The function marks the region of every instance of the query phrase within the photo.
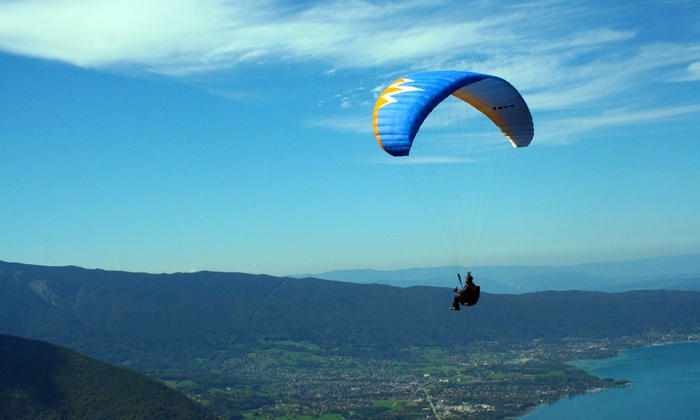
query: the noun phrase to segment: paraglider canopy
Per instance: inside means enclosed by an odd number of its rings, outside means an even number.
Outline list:
[[[394,162],[404,172],[426,212],[450,260],[458,273],[462,267],[471,268],[476,264],[486,219],[492,215],[491,208],[508,172],[507,165],[514,150],[528,146],[533,139],[534,129],[530,110],[519,92],[507,80],[491,75],[460,71],[430,71],[416,73],[400,78],[387,87],[378,98],[373,113],[373,126],[376,140],[383,150],[397,158]]]
[[[415,136],[423,122],[433,109],[448,96],[452,95],[471,105],[489,118],[499,128],[514,147],[525,147],[531,142],[534,132],[531,114],[521,95],[510,83],[498,77],[479,73],[454,71],[432,71],[416,73],[399,79],[386,88],[377,101],[373,116],[374,132],[379,145],[388,153],[394,156],[405,156],[409,154]]]

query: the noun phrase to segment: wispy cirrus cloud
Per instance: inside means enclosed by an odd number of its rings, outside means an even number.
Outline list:
[[[188,73],[235,66],[241,62],[279,60],[319,60],[339,67],[432,66],[455,67],[464,65],[491,68],[508,67],[532,59],[553,56],[570,58],[634,38],[634,31],[613,29],[601,24],[592,28],[570,25],[592,10],[553,1],[534,1],[507,9],[486,2],[370,2],[362,0],[312,3],[301,6],[273,0],[241,1],[207,0],[152,0],[148,2],[133,0],[18,0],[0,4],[0,49],[19,54],[65,61],[82,67],[106,67],[126,63],[139,65],[150,70],[171,73]],[[562,21],[570,22],[564,31]]]
[[[140,65],[153,71],[173,73],[190,73],[234,66],[240,62],[275,60],[325,60],[339,66],[376,66],[423,57],[458,46],[476,44],[485,27],[495,24],[478,19],[463,21],[444,21],[448,15],[442,3],[407,2],[401,5],[391,3],[379,4],[363,1],[336,2],[294,7],[286,2],[268,0],[248,1],[196,0],[153,0],[145,3],[133,0],[108,0],[97,2],[81,0],[21,0],[0,4],[0,49],[18,54],[65,61],[82,67],[103,67],[127,63]],[[434,15],[433,19],[425,19],[421,11]]]
[[[692,83],[700,80],[700,36],[674,37],[673,31],[655,31],[666,35],[662,40],[644,36],[664,23],[664,19],[639,19],[633,13],[648,13],[633,2],[612,5],[587,1],[534,0],[520,3],[472,1],[375,1],[291,2],[275,0],[236,1],[226,0],[101,0],[14,0],[0,3],[0,50],[17,54],[67,62],[81,67],[109,69],[125,65],[170,75],[182,75],[231,68],[244,64],[317,63],[329,74],[339,69],[356,68],[382,72],[375,85],[383,85],[399,74],[427,69],[464,69],[503,76],[521,90],[535,113],[586,110],[586,119],[597,117],[601,123],[613,123],[604,116],[611,105],[624,110],[631,92],[655,90],[659,84],[677,82]],[[338,96],[342,108],[364,107],[380,89],[369,86],[364,92]],[[647,103],[637,102],[636,112],[643,108],[650,118],[664,118],[665,112],[651,96]],[[687,15],[694,7],[678,11]],[[667,10],[669,5],[657,4]]]
[[[578,117],[550,118],[545,119],[537,131],[538,135],[538,142],[557,145],[571,143],[576,137],[586,133],[592,133],[602,128],[633,124],[648,128],[649,124],[653,124],[664,121],[670,121],[686,119],[700,114],[700,105],[684,105],[678,106],[657,107],[640,109],[628,108],[617,109]],[[637,130],[645,130],[644,127]]]
[[[696,81],[700,80],[700,61],[692,63],[684,70],[686,70],[679,78],[680,80],[687,81]]]
[[[0,3],[0,49],[18,54],[63,61],[84,67],[100,67],[123,63],[135,63],[154,67],[161,63],[174,63],[185,58],[198,56],[212,48],[212,39],[222,28],[226,21],[222,10],[213,2],[201,2],[202,8],[192,1],[161,1],[141,2],[130,0],[108,0],[97,2],[74,0],[29,0]]]

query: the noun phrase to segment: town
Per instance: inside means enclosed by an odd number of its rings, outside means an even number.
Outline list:
[[[500,418],[520,416],[539,405],[553,403],[564,398],[629,384],[624,378],[598,378],[572,366],[569,361],[612,357],[621,349],[682,341],[699,340],[700,335],[676,334],[661,334],[596,340],[568,338],[555,345],[537,340],[526,344],[479,343],[462,349],[407,348],[400,357],[386,359],[330,354],[309,343],[289,341],[261,343],[260,349],[225,361],[220,372],[222,378],[230,378],[230,383],[214,388],[199,387],[191,381],[165,381],[214,411],[224,415],[233,409],[244,414],[246,418],[313,418],[335,414],[340,418]]]

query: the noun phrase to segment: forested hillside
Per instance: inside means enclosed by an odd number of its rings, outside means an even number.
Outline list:
[[[620,293],[583,292],[548,292],[517,295],[483,294],[479,304],[459,312],[449,311],[453,293],[449,288],[421,287],[401,288],[383,285],[346,283],[313,279],[296,279],[234,273],[207,272],[161,275],[83,269],[75,267],[48,267],[0,263],[0,332],[48,340],[113,363],[158,369],[185,365],[195,358],[209,357],[218,351],[243,352],[265,340],[305,340],[326,349],[348,354],[358,352],[390,355],[396,349],[411,346],[463,346],[478,341],[518,342],[536,339],[555,342],[571,336],[596,338],[665,331],[698,331],[700,324],[697,315],[700,304],[700,292],[640,291]]]
[[[130,370],[110,365],[79,354],[66,348],[40,341],[23,339],[19,337],[0,334],[0,419],[33,419],[50,418],[73,419],[95,418],[110,419],[120,418],[139,419],[214,419],[214,415],[209,414],[184,395],[156,381]]]

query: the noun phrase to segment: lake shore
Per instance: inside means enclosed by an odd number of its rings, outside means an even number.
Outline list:
[[[573,360],[567,363],[592,375],[600,377],[614,377],[622,379],[619,375],[608,375],[612,372],[623,372],[630,369],[630,366],[636,366],[636,370],[642,368],[646,362],[655,359],[648,352],[663,348],[671,349],[673,345],[695,345],[700,344],[700,338],[696,335],[689,335],[688,340],[654,341],[642,346],[618,349],[615,356],[605,358]],[[553,411],[554,406],[561,407],[565,404],[575,407],[581,405],[570,402],[576,399],[582,402],[581,398],[591,394],[607,394],[600,391],[608,390],[618,390],[622,388],[633,388],[640,380],[633,378],[623,378],[629,381],[626,385],[609,388],[588,390],[583,394],[563,399],[551,404],[541,404],[533,408],[519,418],[534,420],[554,418],[564,415],[570,415],[570,413],[563,414],[559,410],[555,416],[548,416],[544,411]],[[633,370],[628,372],[633,374],[638,371]],[[697,360],[695,364],[700,364]]]

